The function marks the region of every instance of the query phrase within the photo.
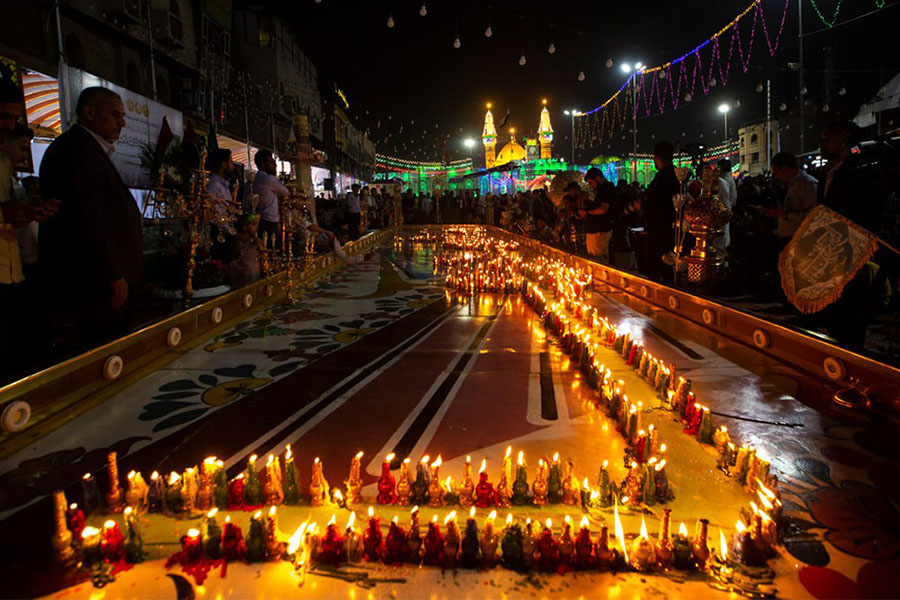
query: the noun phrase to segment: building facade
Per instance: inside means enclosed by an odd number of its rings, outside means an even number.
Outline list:
[[[768,122],[768,139],[767,135],[767,125],[765,121],[741,127],[738,132],[740,172],[752,175],[762,174],[769,170],[769,162],[772,156],[780,151],[780,140],[779,123],[775,119]]]

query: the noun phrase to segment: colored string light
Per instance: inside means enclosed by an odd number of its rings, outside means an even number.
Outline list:
[[[839,13],[842,7],[843,0],[838,0],[831,19],[826,18],[826,17],[820,9],[816,0],[810,0],[810,3],[818,17],[827,28],[833,27],[837,22]],[[886,0],[875,0],[874,2],[876,9],[884,8]]]
[[[785,1],[777,32],[772,36],[766,21],[761,0],[756,0],[704,42],[677,58],[662,65],[634,72],[612,96],[599,106],[578,116],[576,135],[580,147],[600,145],[625,127],[628,117],[639,115],[649,116],[677,109],[681,103],[690,101],[699,89],[705,96],[716,84],[727,85],[730,77],[732,60],[736,58],[744,74],[748,71],[757,31],[761,31],[770,57],[777,51],[783,32],[790,0]],[[750,28],[746,48],[742,41],[740,24],[750,17]],[[637,86],[639,94],[623,93],[629,85]],[[723,51],[722,39],[730,33],[727,53]],[[632,95],[636,96],[637,105],[633,105]],[[704,63],[704,54],[708,54],[708,63]]]

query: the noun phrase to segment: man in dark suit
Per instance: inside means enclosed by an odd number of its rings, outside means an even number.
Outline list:
[[[675,219],[673,197],[680,189],[673,165],[674,147],[670,142],[661,141],[654,146],[654,160],[657,172],[647,189],[642,205],[645,230],[645,247],[642,273],[654,281],[663,281],[671,272],[662,259],[663,255],[674,248],[673,224]]]
[[[46,268],[48,291],[52,299],[73,302],[81,345],[95,345],[122,335],[130,328],[130,292],[140,279],[142,264],[141,228],[142,218],[136,202],[112,162],[111,157],[125,121],[125,110],[120,96],[105,88],[93,87],[82,91],[76,107],[78,123],[56,139],[47,150],[41,165],[41,187],[46,197],[59,199],[61,203],[57,216],[41,224],[39,235],[39,259]]]

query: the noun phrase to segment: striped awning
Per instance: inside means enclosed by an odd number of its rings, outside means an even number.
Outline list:
[[[23,77],[23,84],[25,99],[27,120],[30,127],[35,130],[35,135],[41,137],[55,137],[61,134],[61,124],[59,86],[58,79],[28,70]]]

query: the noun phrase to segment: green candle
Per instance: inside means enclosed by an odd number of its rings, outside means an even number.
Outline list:
[[[549,467],[548,484],[548,490],[547,495],[549,503],[559,503],[562,499],[562,485],[559,460],[559,454],[555,453]]]
[[[524,461],[524,453],[520,450],[518,457],[518,465],[516,474],[516,478],[512,486],[513,494],[513,503],[517,505],[525,505],[530,503],[528,494],[529,490],[529,485],[527,479],[527,473]]]
[[[256,506],[261,505],[263,501],[262,490],[262,485],[258,476],[256,465],[257,455],[250,455],[245,476],[244,499],[246,504],[250,506]]]
[[[299,493],[296,481],[295,465],[290,444],[287,444],[285,454],[285,473],[282,483],[284,499],[284,504],[297,504],[299,500]]]

